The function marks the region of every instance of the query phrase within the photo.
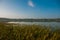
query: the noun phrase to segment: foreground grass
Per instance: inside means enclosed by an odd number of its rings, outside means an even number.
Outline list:
[[[4,23],[0,23],[0,40],[60,40],[60,29],[55,29],[54,31],[52,30],[50,29],[52,28],[44,26],[36,25],[24,25],[12,24]]]

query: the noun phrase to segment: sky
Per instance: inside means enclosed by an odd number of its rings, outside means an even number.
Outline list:
[[[1,17],[4,18],[60,18],[60,0],[0,0],[0,19]]]

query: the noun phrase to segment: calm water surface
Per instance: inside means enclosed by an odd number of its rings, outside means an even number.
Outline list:
[[[9,22],[7,23],[12,23],[21,24],[32,25],[33,24],[40,25],[51,26],[60,26],[60,22]]]

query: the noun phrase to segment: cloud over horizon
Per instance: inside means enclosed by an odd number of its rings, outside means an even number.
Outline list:
[[[34,5],[32,1],[33,0],[29,0],[28,3],[29,6],[34,7]]]

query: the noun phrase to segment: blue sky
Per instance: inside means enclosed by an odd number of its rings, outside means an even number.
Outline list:
[[[60,1],[58,0],[0,0],[0,17],[13,18],[60,18]]]

